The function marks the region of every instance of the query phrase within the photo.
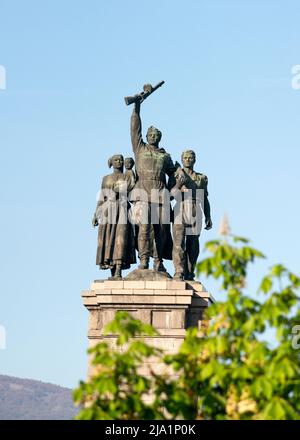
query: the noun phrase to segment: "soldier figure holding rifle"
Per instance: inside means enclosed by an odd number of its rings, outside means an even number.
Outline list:
[[[148,269],[150,256],[153,255],[154,259],[154,270],[161,271],[165,271],[163,264],[163,256],[165,253],[163,236],[166,236],[166,229],[170,225],[162,224],[161,217],[166,194],[166,176],[173,176],[175,169],[171,156],[162,148],[158,147],[162,134],[158,129],[152,126],[148,129],[146,137],[147,142],[144,142],[142,136],[142,125],[140,115],[140,109],[141,103],[155,90],[163,84],[163,81],[153,88],[150,84],[144,86],[144,92],[129,98],[125,98],[126,105],[134,104],[133,112],[131,118],[131,136],[132,146],[135,157],[135,161],[137,180],[135,187],[131,195],[131,201],[134,203],[136,211],[140,210],[144,212],[143,221],[139,223],[138,243],[138,247],[140,262],[139,269]],[[155,224],[151,225],[151,208],[160,210],[160,220]],[[153,250],[151,250],[151,228],[153,228],[154,236]],[[153,201],[151,197],[152,191],[158,193],[158,200]],[[170,251],[171,243],[168,242],[168,247]]]

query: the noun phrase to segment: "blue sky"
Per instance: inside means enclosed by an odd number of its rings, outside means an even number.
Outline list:
[[[125,106],[123,96],[140,91],[144,83],[165,80],[165,85],[142,106],[143,129],[153,124],[163,131],[162,144],[175,160],[179,160],[181,151],[190,147],[197,152],[196,170],[208,175],[214,230],[203,233],[202,242],[217,237],[219,221],[224,213],[228,214],[233,232],[252,238],[254,245],[265,252],[269,259],[250,272],[254,281],[269,264],[282,262],[295,271],[299,271],[299,125],[300,90],[292,89],[292,66],[300,64],[299,1],[247,1],[153,0],[149,3],[134,0],[36,1],[0,0],[0,64],[6,69],[6,90],[0,90],[1,204],[0,229],[1,233],[0,266],[1,274],[0,325],[6,328],[7,350],[0,350],[0,373],[43,380],[72,387],[86,374],[87,314],[81,303],[80,291],[89,287],[91,281],[107,275],[95,267],[96,231],[90,226],[101,176],[107,173],[107,158],[114,153],[131,154],[129,131],[130,108]]]

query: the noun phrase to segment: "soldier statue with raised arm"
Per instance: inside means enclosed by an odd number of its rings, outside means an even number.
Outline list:
[[[131,98],[124,98],[127,104],[134,104],[133,112],[131,118],[131,139],[133,151],[135,156],[136,178],[137,179],[135,187],[131,194],[131,200],[134,204],[134,208],[135,212],[142,212],[143,219],[139,222],[138,243],[138,249],[140,261],[139,269],[149,269],[149,264],[150,256],[154,256],[154,270],[159,271],[166,271],[163,264],[163,258],[168,250],[170,255],[172,246],[169,221],[161,221],[161,217],[165,217],[161,212],[168,207],[169,202],[166,198],[167,190],[167,183],[166,176],[173,176],[175,171],[175,167],[170,155],[162,148],[158,147],[162,136],[162,132],[152,126],[148,129],[146,137],[147,142],[144,142],[142,136],[142,125],[140,115],[140,110],[141,102],[162,84],[163,82],[153,88],[151,85],[145,85],[142,93]],[[155,222],[151,221],[151,209],[157,209],[159,213],[159,221]],[[164,239],[167,235],[168,239]]]

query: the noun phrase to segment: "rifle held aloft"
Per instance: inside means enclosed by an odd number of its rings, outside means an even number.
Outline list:
[[[155,86],[153,88],[151,84],[145,84],[143,87],[143,92],[140,93],[133,96],[129,96],[124,98],[126,105],[130,105],[134,103],[139,101],[140,103],[142,102],[155,91],[164,84],[164,81],[161,81]]]

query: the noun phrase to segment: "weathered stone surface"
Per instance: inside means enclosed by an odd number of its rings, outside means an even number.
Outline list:
[[[198,281],[187,281],[187,284],[188,288],[193,289],[195,291],[203,292],[206,291],[206,290],[202,283]]]
[[[127,280],[135,281],[142,280],[142,281],[146,280],[151,281],[156,281],[168,279],[172,279],[171,275],[166,272],[155,271],[152,269],[135,269],[127,275],[124,279],[124,281],[129,281]]]
[[[122,280],[105,280],[103,284],[104,285],[104,289],[123,289],[124,285],[124,281]]]
[[[95,296],[95,294],[94,290],[84,290],[83,292],[82,290],[81,296],[84,297],[91,297]]]
[[[99,327],[99,311],[96,309],[92,310],[91,309],[89,316],[89,330],[95,330],[97,331]]]
[[[133,289],[112,289],[111,292],[112,295],[124,295],[122,294],[128,295],[132,295],[134,293]]]
[[[154,295],[155,292],[154,289],[134,289],[133,292],[134,295]],[[156,293],[157,295],[157,292]]]
[[[170,311],[153,311],[152,314],[152,325],[157,329],[165,329],[163,330],[170,329],[184,329],[184,325],[185,315],[183,310],[174,310]]]
[[[167,280],[167,289],[174,290],[172,289],[178,290],[182,290],[186,289],[187,283],[186,281],[185,281]]]
[[[127,311],[134,317],[146,323],[154,326],[160,334],[154,337],[144,337],[144,341],[161,349],[166,353],[175,353],[183,342],[187,328],[192,326],[202,330],[207,326],[207,322],[202,321],[203,312],[213,301],[212,297],[199,282],[172,281],[165,276],[159,279],[129,280],[113,281],[109,280],[92,282],[91,290],[82,291],[83,303],[90,312],[88,336],[91,346],[103,340],[109,343],[114,350],[120,351],[120,347],[116,347],[116,337],[112,335],[103,335],[103,328],[114,319],[115,313],[119,310]],[[151,360],[151,368],[160,371],[161,367],[157,360]],[[149,374],[149,366],[143,366],[145,374]],[[92,369],[90,365],[88,374],[92,374]]]
[[[146,289],[155,289],[160,290],[158,289],[166,290],[167,288],[167,281],[165,280],[154,281],[150,281],[146,280]]]
[[[110,289],[98,289],[93,291],[95,295],[96,298],[97,296],[98,295],[110,295],[112,294],[112,290]]]
[[[94,297],[85,297],[84,299],[84,303],[87,308],[90,305],[91,306],[95,304],[95,300]]]
[[[124,280],[124,289],[144,289],[145,287],[145,281],[143,280],[138,280],[132,281]]]

